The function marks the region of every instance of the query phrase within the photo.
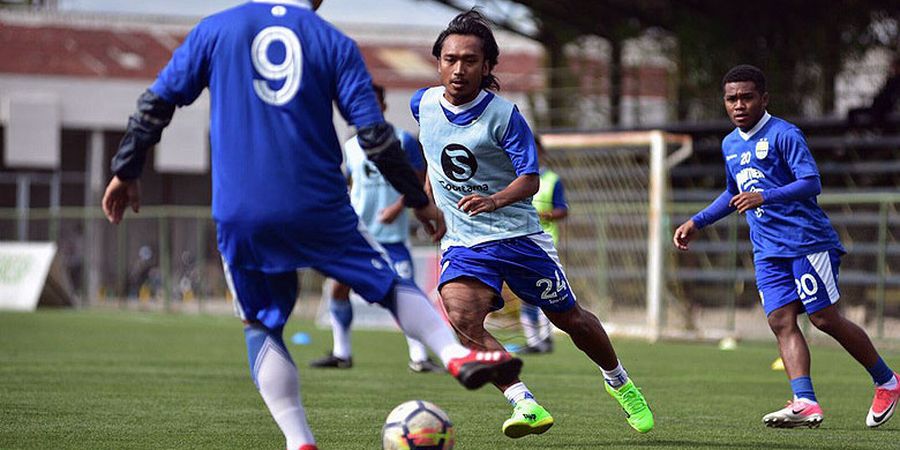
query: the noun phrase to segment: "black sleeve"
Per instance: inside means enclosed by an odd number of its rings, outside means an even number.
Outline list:
[[[424,191],[421,179],[417,176],[399,142],[394,133],[393,127],[387,122],[359,129],[358,140],[368,159],[373,162],[387,181],[399,192],[404,195],[404,202],[407,207],[418,208],[427,205],[429,201]]]
[[[142,172],[147,152],[160,140],[162,131],[170,122],[175,110],[176,105],[168,102],[155,94],[148,89],[139,98],[137,102],[137,110],[129,119],[125,135],[119,145],[119,149],[111,161],[111,172],[122,180],[129,180],[139,178]]]

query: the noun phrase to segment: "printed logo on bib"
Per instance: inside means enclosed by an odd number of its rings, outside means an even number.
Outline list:
[[[445,175],[452,181],[463,182],[472,178],[476,172],[478,167],[477,160],[471,151],[465,147],[459,144],[449,144],[443,150],[441,156],[441,165]]]

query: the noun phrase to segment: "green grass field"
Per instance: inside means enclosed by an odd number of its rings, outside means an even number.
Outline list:
[[[600,372],[567,341],[558,343],[556,354],[525,357],[524,380],[557,421],[547,434],[510,441],[499,432],[511,408],[493,387],[469,393],[447,375],[413,374],[407,371],[405,343],[399,333],[364,331],[355,332],[355,368],[346,371],[310,370],[306,363],[330,349],[330,331],[313,329],[310,322],[294,322],[288,327],[287,336],[302,330],[313,336],[311,346],[288,345],[301,370],[302,396],[321,449],[380,449],[380,428],[388,412],[402,401],[417,398],[433,401],[449,413],[456,427],[459,449],[734,448],[900,448],[900,418],[877,430],[867,430],[863,421],[873,393],[867,373],[838,348],[813,348],[813,380],[827,417],[820,429],[771,430],[761,426],[761,415],[784,404],[790,394],[784,374],[768,369],[777,352],[773,343],[743,344],[735,351],[723,352],[710,345],[674,343],[649,344],[635,341],[616,340],[620,357],[646,395],[656,415],[657,428],[644,436],[629,429],[617,404],[602,391]],[[231,317],[88,311],[43,311],[32,314],[0,313],[0,448],[283,448],[283,441],[249,378],[241,325]],[[888,361],[900,366],[900,354],[886,353]]]

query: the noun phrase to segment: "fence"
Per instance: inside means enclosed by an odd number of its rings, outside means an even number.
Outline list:
[[[119,227],[109,224],[98,209],[70,208],[17,210],[0,208],[0,240],[57,241],[61,257],[84,304],[177,311],[230,311],[230,302],[215,241],[215,226],[206,207],[144,207],[138,215],[128,213]],[[664,330],[708,336],[723,332],[749,336],[768,335],[755,288],[751,249],[743,217],[733,215],[704,230],[689,252],[678,252],[671,247],[666,257],[667,295],[664,301]],[[840,281],[843,308],[875,336],[900,339],[900,193],[822,195],[819,199],[848,251],[841,264]],[[639,260],[631,267],[623,253],[646,250],[646,243],[612,238],[615,226],[646,225],[646,211],[612,211],[599,204],[590,209],[581,205],[573,209],[563,226],[560,254],[580,301],[614,328],[642,324],[646,317],[645,268]],[[668,230],[704,207],[705,203],[670,203]],[[321,288],[322,276],[308,272],[302,274],[301,297],[317,299]],[[299,314],[313,315],[317,305],[301,302]]]

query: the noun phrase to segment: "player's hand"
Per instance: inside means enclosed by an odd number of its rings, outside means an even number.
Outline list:
[[[380,223],[389,224],[393,223],[399,216],[405,207],[402,202],[398,202],[385,208],[380,211],[378,219]]]
[[[676,248],[683,251],[688,251],[689,243],[696,237],[698,230],[692,219],[682,224],[676,229],[673,237],[673,241]]]
[[[457,207],[461,210],[465,212],[471,217],[483,212],[490,212],[496,210],[497,208],[496,202],[490,197],[477,194],[470,194],[459,200]]]
[[[763,204],[764,200],[762,193],[758,192],[744,192],[734,196],[730,201],[728,205],[737,209],[738,213],[743,213],[749,210],[755,209]]]
[[[106,189],[101,203],[104,213],[109,221],[114,224],[118,224],[122,220],[126,207],[130,206],[135,213],[139,213],[141,192],[140,183],[137,179],[133,180],[122,180],[115,175],[110,181]]]
[[[443,214],[431,200],[426,206],[414,210],[414,213],[417,218],[423,225],[425,230],[432,239],[432,242],[439,242],[446,232],[446,226],[444,220]]]

